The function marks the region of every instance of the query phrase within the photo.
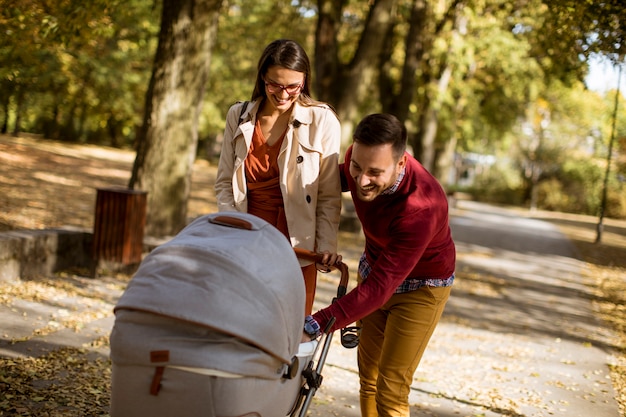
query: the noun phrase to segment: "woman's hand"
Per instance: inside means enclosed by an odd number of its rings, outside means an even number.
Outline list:
[[[321,263],[316,263],[316,267],[319,272],[327,273],[331,271],[331,267],[335,266],[338,263],[342,261],[342,256],[336,253],[330,253],[329,251],[325,251],[320,253],[323,255]]]

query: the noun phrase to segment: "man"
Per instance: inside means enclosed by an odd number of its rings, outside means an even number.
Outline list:
[[[408,397],[413,375],[444,309],[454,279],[455,249],[449,226],[447,197],[437,180],[416,160],[406,152],[407,131],[399,119],[387,114],[373,114],[364,118],[355,129],[352,146],[347,150],[345,160],[340,169],[344,191],[350,191],[365,235],[365,248],[359,264],[357,287],[328,307],[314,314],[313,319],[324,329],[331,317],[335,317],[334,331],[360,319],[361,330],[358,351],[361,416],[366,417],[410,416]]]

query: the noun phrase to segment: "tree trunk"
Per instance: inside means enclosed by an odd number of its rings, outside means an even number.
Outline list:
[[[208,75],[211,51],[215,41],[218,15],[223,0],[181,0],[164,0],[159,40],[151,78],[147,93],[143,124],[137,139],[137,152],[129,185],[130,189],[139,189],[148,192],[146,234],[157,237],[175,234],[187,224],[187,203],[190,193],[192,167],[195,159],[198,136],[197,126]]]
[[[78,119],[78,124],[76,130],[76,134],[72,141],[72,142],[83,143],[87,141],[87,135],[85,131],[85,127],[87,116],[88,110],[88,106],[86,102],[81,100],[79,112],[81,113]]]
[[[454,168],[456,147],[458,139],[455,135],[445,142],[443,149],[437,153],[436,158],[435,166],[432,174],[441,182],[445,189],[456,184]]]
[[[402,75],[396,95],[391,93],[394,89],[388,72],[384,65],[381,74],[380,86],[381,92],[381,102],[383,106],[383,111],[394,114],[404,123],[409,116],[409,109],[414,100],[417,88],[418,72],[422,63],[424,53],[430,49],[432,29],[429,25],[432,14],[429,3],[424,0],[414,0],[409,20],[409,28],[405,40],[405,58],[402,69]],[[393,37],[391,31],[387,37],[388,46],[384,49],[383,63],[391,62],[391,54],[393,50]]]
[[[463,0],[454,0],[445,12],[443,17],[434,27],[432,33],[422,33],[421,37],[422,53],[426,60],[433,58],[426,65],[421,77],[424,88],[424,93],[417,123],[417,134],[413,138],[412,145],[415,151],[415,155],[427,170],[434,172],[436,168],[436,151],[435,146],[437,137],[439,120],[439,112],[444,104],[445,97],[452,74],[452,69],[446,56],[439,65],[434,65],[434,58],[429,56],[431,53],[434,39],[448,23],[454,21],[454,31],[458,31],[461,25],[464,32],[466,23],[465,18],[457,14],[457,10],[464,8]],[[432,15],[428,9],[422,14],[426,20],[431,20],[427,17]],[[448,49],[450,55],[454,53],[452,44],[450,42]]]
[[[459,172],[457,172],[457,164],[456,151],[458,140],[458,132],[455,130],[444,144],[442,149],[436,156],[436,161],[433,175],[439,179],[445,187],[449,187],[457,185]],[[463,114],[465,107],[465,100],[455,100],[453,125],[457,125],[457,121],[456,117]]]
[[[5,135],[8,131],[9,110],[10,100],[10,96],[8,93],[7,95],[4,99],[2,105],[3,105],[4,117],[3,121],[2,126],[0,129],[0,133]]]
[[[435,100],[428,100],[428,105],[424,108],[424,112],[421,121],[421,151],[419,158],[422,165],[428,170],[433,173],[435,161],[435,145],[438,127],[438,114],[442,105],[444,95],[445,95],[451,76],[451,67],[446,67],[439,78],[435,95]]]
[[[120,128],[119,130],[120,123],[116,120],[114,115],[111,113],[107,119],[107,123],[106,127],[110,146],[116,148],[120,147],[120,143],[119,139],[120,135]]]
[[[21,131],[21,124],[25,97],[25,93],[22,86],[18,86],[16,90],[15,99],[16,102],[15,105],[16,110],[15,111],[16,115],[14,124],[14,128],[12,134],[13,136],[17,137]]]
[[[319,10],[316,31],[315,54],[315,69],[314,80],[315,92],[318,99],[329,103],[336,107],[335,96],[333,93],[334,83],[337,78],[341,68],[338,56],[338,41],[337,37],[341,23],[341,17],[345,0],[318,0],[318,6]]]
[[[316,34],[316,75],[319,79],[321,98],[334,106],[342,123],[342,144],[347,145],[351,137],[352,126],[358,116],[358,106],[372,91],[371,87],[379,70],[379,64],[382,50],[385,43],[385,36],[394,21],[392,16],[398,0],[378,0],[370,2],[371,6],[356,52],[349,64],[342,64],[337,54],[337,27],[341,13],[342,3],[331,0],[318,0],[319,19]]]

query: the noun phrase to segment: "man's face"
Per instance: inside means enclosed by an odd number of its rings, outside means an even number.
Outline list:
[[[349,169],[350,173],[356,184],[356,194],[359,199],[363,201],[372,201],[382,192],[394,184],[406,163],[406,155],[402,156],[398,162],[394,157],[392,145],[388,144],[369,146],[354,142],[352,147],[352,151]]]

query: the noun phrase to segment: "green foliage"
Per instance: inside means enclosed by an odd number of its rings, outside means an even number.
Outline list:
[[[550,157],[543,153],[544,158],[558,158],[561,162],[549,166],[544,163],[544,170],[537,186],[537,208],[547,210],[592,215],[598,215],[601,205],[603,184],[606,166],[604,159],[587,154],[568,152],[562,148],[561,155],[552,152]],[[524,182],[524,171],[511,169],[516,165],[509,164],[505,158],[500,158],[497,165],[481,168],[472,186],[459,190],[470,193],[477,200],[487,202],[510,205],[528,205],[529,184]],[[626,198],[624,178],[614,172],[609,175],[607,186],[607,202],[605,208],[605,217],[626,218]]]
[[[476,0],[458,14],[467,19],[467,34],[459,29],[457,37],[451,32],[442,32],[435,43],[432,59],[427,63],[429,67],[438,68],[432,63],[445,61],[454,68],[452,79],[444,97],[437,100],[443,104],[438,110],[438,143],[446,143],[450,137],[458,138],[461,149],[477,150],[488,142],[496,146],[527,117],[527,111],[539,98],[549,102],[552,119],[561,119],[551,125],[551,134],[563,141],[578,143],[594,129],[605,130],[609,125],[599,115],[600,109],[606,107],[593,96],[590,104],[582,88],[582,80],[586,72],[585,58],[593,51],[611,52],[613,47],[624,48],[623,26],[618,23],[626,10],[615,1],[605,2],[574,2],[570,0],[514,2],[487,0]],[[592,112],[587,110],[593,102],[595,107]],[[614,46],[610,46],[608,39],[612,39]],[[435,73],[434,81],[440,79]]]
[[[473,27],[472,55],[474,58],[472,64],[473,77],[469,81],[469,86],[478,105],[478,121],[496,128],[498,132],[504,132],[510,130],[512,126],[524,112],[527,104],[535,99],[537,90],[541,90],[542,74],[536,61],[530,58],[530,47],[528,37],[521,33],[517,33],[505,27],[494,25],[495,19],[506,19],[498,13],[486,19],[480,19],[475,15],[476,23]]]
[[[395,0],[387,61],[367,71],[382,71],[381,87],[367,85],[370,92],[354,106],[359,116],[382,109],[384,99],[396,103],[403,89],[403,69],[408,58],[420,59],[414,72],[418,83],[406,104],[407,125],[413,138],[418,136],[421,117],[429,111],[437,118],[435,145],[438,151],[456,142],[456,151],[503,155],[499,160],[512,162],[491,167],[478,177],[473,191],[492,201],[524,204],[530,192],[530,167],[539,168],[539,205],[591,213],[599,207],[598,187],[597,169],[602,173],[612,131],[613,93],[603,97],[585,90],[581,81],[587,70],[585,58],[598,51],[615,60],[623,58],[625,9],[620,1],[531,0],[520,2],[485,0],[426,2],[429,18],[424,20],[423,55],[407,58],[405,40],[411,29],[412,0]],[[140,123],[159,31],[161,2],[153,0],[95,0],[87,3],[74,0],[0,0],[0,122],[6,126],[65,140],[127,146],[133,143],[135,129]],[[318,0],[228,0],[220,16],[217,40],[213,54],[199,127],[200,153],[216,157],[227,109],[237,101],[250,99],[258,61],[263,48],[272,40],[283,37],[295,39],[305,47],[314,65]],[[341,8],[337,36],[337,68],[355,70],[351,65],[361,42],[370,10],[378,1],[343,0],[333,4]],[[626,176],[626,104],[622,100],[616,126],[613,164],[609,184],[610,208],[622,207],[618,175]],[[344,86],[340,83],[326,83],[336,90]],[[345,92],[348,102],[354,91]]]
[[[564,192],[562,183],[555,178],[552,178],[542,182],[538,186],[538,208],[547,210],[560,211],[565,207],[566,208],[573,207],[575,202],[573,196]]]
[[[498,157],[494,165],[477,164],[475,168],[476,177],[472,184],[462,190],[472,195],[476,200],[486,202],[510,205],[523,205],[525,196],[524,195],[523,181],[518,171],[514,169],[506,157]]]
[[[0,74],[0,91],[5,98],[5,109],[12,111],[21,123],[14,130],[24,130],[70,141],[93,141],[120,146],[132,141],[134,130],[141,117],[145,92],[149,78],[158,25],[158,15],[152,0],[135,0],[124,2],[101,0],[88,3],[64,0],[45,2],[18,2],[0,0]]]
[[[539,190],[538,208],[555,211],[567,212],[592,215],[598,215],[601,205],[604,175],[604,167],[596,161],[587,159],[568,160],[562,167],[557,177],[549,179],[540,183]],[[626,196],[624,192],[624,186],[615,176],[611,176],[608,183],[605,213],[606,217],[626,218]]]
[[[614,181],[610,181],[607,193],[607,199],[604,216],[619,219],[626,219],[626,191],[623,180],[618,183]]]
[[[547,51],[556,66],[564,68],[569,64],[577,65],[572,58],[577,54],[587,56],[594,51],[610,56],[616,62],[622,59],[626,53],[626,36],[624,24],[626,20],[626,10],[622,0],[608,0],[602,1],[556,0],[545,2],[548,18],[545,23],[544,36],[541,40],[539,51]]]
[[[540,196],[537,207],[551,210],[587,214],[596,214],[600,204],[600,192],[603,175],[601,167],[595,161],[588,159],[570,160],[566,161],[562,166],[557,178],[544,182],[540,186]]]

